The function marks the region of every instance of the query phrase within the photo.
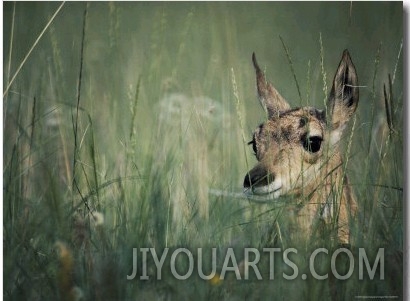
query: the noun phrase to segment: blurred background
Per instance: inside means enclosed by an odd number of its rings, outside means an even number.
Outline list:
[[[278,211],[273,204],[260,205],[249,202],[241,196],[244,175],[256,161],[247,143],[254,129],[266,117],[256,98],[255,77],[250,55],[254,52],[267,77],[291,105],[324,107],[343,49],[349,49],[361,84],[359,108],[345,135],[343,148],[346,152],[347,172],[357,196],[361,212],[355,235],[358,245],[374,250],[385,246],[391,262],[386,280],[349,283],[350,295],[401,295],[402,285],[403,201],[402,118],[403,98],[402,17],[402,2],[101,2],[79,3],[37,2],[4,2],[3,7],[3,173],[4,295],[5,300],[44,300],[67,296],[75,298],[109,300],[186,298],[225,299],[246,296],[252,300],[266,295],[280,297],[299,294],[284,281],[273,288],[268,282],[232,288],[200,282],[192,286],[179,282],[144,283],[124,280],[130,272],[132,247],[143,247],[259,245],[266,227],[276,221]],[[313,299],[329,291],[309,290],[302,282],[300,293]]]

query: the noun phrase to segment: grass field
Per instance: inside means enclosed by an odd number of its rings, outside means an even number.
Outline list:
[[[357,266],[350,280],[336,282],[339,299],[351,300],[358,296],[391,296],[399,300],[403,298],[403,109],[402,2],[323,2],[319,3],[253,2],[122,2],[62,3],[52,2],[4,2],[3,7],[3,270],[4,300],[204,300],[329,300],[330,292],[326,281],[284,279],[236,281],[233,271],[222,281],[216,276],[210,281],[192,277],[184,281],[175,279],[168,268],[163,270],[162,280],[155,280],[155,265],[148,261],[149,280],[126,280],[133,268],[133,248],[173,249],[184,247],[196,252],[197,248],[217,248],[220,255],[230,246],[240,251],[246,246],[263,249],[265,235],[273,226],[282,227],[281,213],[285,202],[260,204],[247,201],[241,194],[244,175],[256,161],[247,144],[254,129],[265,117],[256,97],[255,76],[250,56],[255,52],[268,78],[293,106],[308,105],[323,108],[343,49],[349,49],[358,73],[360,88],[359,107],[343,139],[346,169],[359,203],[359,219],[354,228],[352,252],[364,247],[373,264],[378,248],[384,248],[384,280],[377,270],[374,279],[358,280]],[[186,262],[178,265],[184,272]]]

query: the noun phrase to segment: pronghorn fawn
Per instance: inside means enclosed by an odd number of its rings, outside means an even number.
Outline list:
[[[291,108],[288,103],[266,79],[257,62],[254,53],[252,58],[256,73],[257,92],[260,101],[267,114],[267,121],[259,125],[253,134],[251,144],[258,162],[245,176],[244,183],[245,193],[251,196],[273,201],[286,196],[285,210],[290,214],[290,221],[289,237],[296,236],[311,239],[323,237],[317,230],[326,227],[333,233],[332,240],[342,245],[348,245],[350,238],[349,220],[355,217],[357,210],[356,200],[345,173],[345,168],[338,146],[344,129],[357,107],[359,99],[358,79],[355,68],[348,51],[345,50],[333,80],[333,85],[327,103],[326,109],[322,110],[310,107]]]

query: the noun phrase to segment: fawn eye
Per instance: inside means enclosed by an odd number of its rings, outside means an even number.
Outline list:
[[[257,153],[257,151],[256,143],[255,139],[252,139],[252,141],[248,142],[248,145],[252,145],[252,147],[255,157]]]
[[[302,143],[305,150],[311,153],[315,153],[319,151],[321,147],[322,139],[323,141],[322,137],[316,136],[312,136],[304,135],[302,138]]]

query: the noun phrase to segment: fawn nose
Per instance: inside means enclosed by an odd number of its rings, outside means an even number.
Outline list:
[[[275,177],[273,173],[268,173],[265,169],[260,167],[261,166],[257,166],[251,170],[245,175],[244,182],[243,184],[244,188],[251,188],[252,186],[257,187],[264,186],[268,185],[274,181]]]
[[[251,181],[250,177],[251,177],[249,173],[247,174],[246,175],[244,179],[244,183],[243,184],[244,188],[250,188],[251,186]]]

